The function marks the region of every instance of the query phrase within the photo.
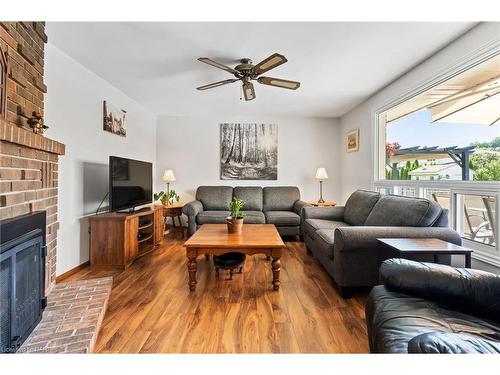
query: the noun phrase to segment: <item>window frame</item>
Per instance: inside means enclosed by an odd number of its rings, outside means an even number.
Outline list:
[[[443,189],[450,189],[450,208],[449,223],[450,227],[456,230],[458,224],[457,195],[480,194],[494,196],[496,200],[496,231],[497,235],[495,247],[481,244],[464,238],[462,244],[474,250],[472,257],[481,261],[500,267],[500,183],[496,181],[429,180],[385,180],[385,112],[389,109],[406,101],[484,62],[493,57],[500,55],[500,39],[488,44],[444,70],[435,74],[433,78],[424,81],[390,100],[372,111],[372,153],[373,157],[372,176],[372,190],[382,189],[403,187],[415,189],[418,197],[423,197],[426,188]]]

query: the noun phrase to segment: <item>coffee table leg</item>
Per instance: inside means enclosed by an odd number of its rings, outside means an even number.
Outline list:
[[[192,257],[188,258],[188,263],[189,283],[189,287],[190,291],[195,291],[197,282],[196,280],[197,266],[197,262],[196,257]]]
[[[279,290],[280,282],[279,278],[280,274],[280,258],[278,257],[273,257],[271,263],[273,275],[273,280],[272,282],[274,291],[275,290]]]
[[[471,254],[466,254],[465,257],[465,268],[469,268],[470,270],[471,266]]]

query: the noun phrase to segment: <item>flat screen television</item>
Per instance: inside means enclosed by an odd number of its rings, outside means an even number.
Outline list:
[[[152,163],[130,159],[114,156],[109,156],[109,181],[110,207],[111,211],[117,211],[126,210],[133,211],[135,207],[146,204],[152,203]]]

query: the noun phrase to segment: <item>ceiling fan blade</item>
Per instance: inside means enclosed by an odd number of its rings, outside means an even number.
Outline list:
[[[278,66],[287,62],[288,60],[283,55],[276,53],[273,54],[256,65],[252,68],[252,72],[256,75],[258,75],[270,70]]]
[[[255,99],[256,96],[255,93],[254,87],[252,82],[244,82],[243,85],[243,91],[245,100],[248,101]]]
[[[200,57],[202,58],[198,58],[198,61],[203,62],[210,65],[226,71],[233,74],[238,74],[240,73],[236,70],[227,66],[210,59],[205,57]]]
[[[205,90],[213,88],[238,81],[240,79],[227,79],[229,80],[225,80],[209,84],[199,87],[197,87],[197,90]]]
[[[294,90],[298,89],[300,86],[300,82],[269,77],[262,76],[264,77],[259,77],[257,81],[262,84],[278,87],[283,88]]]

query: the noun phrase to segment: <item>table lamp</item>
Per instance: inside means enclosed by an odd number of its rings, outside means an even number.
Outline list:
[[[166,169],[163,175],[162,180],[167,183],[167,199],[169,195],[169,186],[170,182],[172,182],[176,181],[176,179],[172,170],[170,169],[167,170]]]
[[[325,201],[323,200],[322,193],[322,182],[328,178],[325,168],[318,168],[316,172],[315,178],[318,180],[319,180],[320,186],[320,198],[318,201],[318,203],[324,203]]]

